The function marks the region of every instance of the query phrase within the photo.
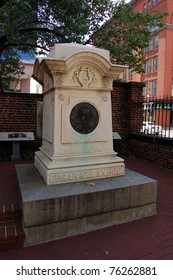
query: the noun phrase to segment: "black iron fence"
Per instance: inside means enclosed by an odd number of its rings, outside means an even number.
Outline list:
[[[173,138],[173,97],[172,97],[168,99],[160,98],[149,99],[149,98],[145,99],[143,102],[139,102],[135,104],[135,107],[138,108],[139,113],[139,117],[135,131],[137,133],[147,135],[168,138]],[[142,116],[142,120],[141,118],[140,116]]]

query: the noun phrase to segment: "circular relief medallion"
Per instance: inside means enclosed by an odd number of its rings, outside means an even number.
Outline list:
[[[97,126],[98,125],[99,117],[98,113],[95,107],[92,105],[88,103],[78,103],[72,110],[70,116],[70,122],[72,126],[75,131],[81,134],[88,134],[92,132]]]

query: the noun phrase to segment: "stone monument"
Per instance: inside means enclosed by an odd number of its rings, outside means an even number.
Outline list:
[[[43,85],[44,98],[43,105],[43,135],[42,146],[35,156],[35,164],[24,164],[16,165],[17,175],[21,192],[22,215],[25,234],[25,246],[36,244],[98,229],[156,214],[157,181],[127,169],[125,170],[124,161],[113,151],[112,132],[111,99],[112,82],[125,67],[110,64],[109,51],[73,44],[58,44],[53,48],[48,56],[40,61],[36,59],[33,77]]]
[[[110,62],[109,52],[105,50],[74,44],[56,44],[47,57],[40,62],[36,60],[34,71],[34,78],[43,85],[44,98],[43,107],[43,135],[42,146],[35,156],[35,165],[45,181],[47,185],[59,184],[93,179],[120,176],[124,175],[125,169],[123,159],[119,158],[113,150],[112,135],[111,93],[113,80],[124,70],[123,66],[112,65]]]

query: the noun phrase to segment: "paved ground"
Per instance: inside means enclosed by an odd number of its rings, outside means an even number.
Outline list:
[[[78,259],[83,260],[94,259],[92,260],[113,259],[119,259],[117,260],[130,259],[134,260],[141,259],[154,259],[158,260],[167,259],[173,259],[173,172],[168,171],[161,168],[154,163],[139,159],[134,159],[130,158],[125,160],[126,167],[150,177],[158,181],[158,192],[157,215],[128,223],[114,226],[92,232],[42,244],[26,248],[13,249],[8,251],[0,252],[0,259],[21,259],[36,260],[51,259],[74,260]],[[0,198],[6,200],[12,200],[18,203],[19,191],[16,179],[14,164],[13,162],[9,162],[5,163],[0,163]],[[5,187],[9,190],[5,192],[1,192],[5,185]]]

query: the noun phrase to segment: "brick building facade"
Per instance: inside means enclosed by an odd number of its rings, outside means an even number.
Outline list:
[[[121,77],[128,81],[144,82],[146,86],[144,92],[145,96],[150,97],[156,96],[159,97],[164,97],[168,98],[173,95],[173,0],[134,0],[133,3],[134,11],[143,12],[159,13],[166,9],[169,15],[165,18],[166,26],[160,30],[158,34],[154,34],[151,38],[148,47],[144,49],[144,56],[146,60],[144,67],[145,74],[138,74],[130,70],[132,69],[127,69]]]

